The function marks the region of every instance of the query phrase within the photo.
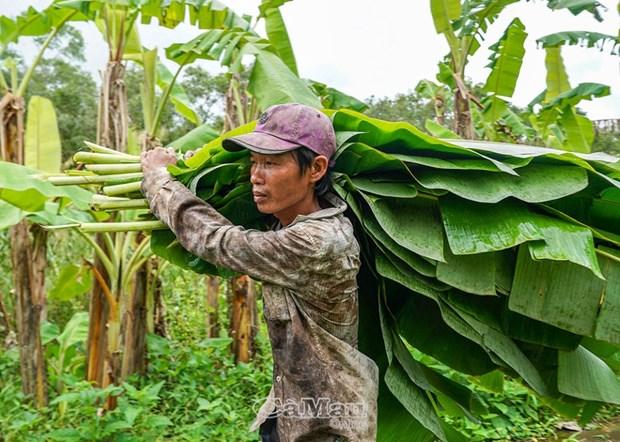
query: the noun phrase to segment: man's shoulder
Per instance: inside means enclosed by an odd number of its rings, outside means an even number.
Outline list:
[[[349,219],[342,214],[338,214],[328,217],[315,219],[311,218],[306,219],[293,226],[295,228],[307,235],[315,245],[317,252],[323,254],[355,254],[359,253],[359,246],[355,237],[353,227]]]

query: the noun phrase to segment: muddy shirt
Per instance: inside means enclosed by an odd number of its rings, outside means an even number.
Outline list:
[[[272,389],[251,428],[255,430],[270,415],[277,415],[277,431],[280,441],[374,441],[376,436],[378,381],[378,368],[372,360],[357,350],[358,304],[356,276],[359,269],[359,246],[354,237],[351,222],[343,215],[347,205],[334,195],[328,194],[323,202],[332,205],[308,215],[298,215],[292,223],[281,229],[263,232],[234,225],[211,206],[198,198],[161,168],[146,174],[142,187],[153,213],[173,231],[181,245],[190,252],[216,265],[229,268],[263,282],[264,314],[268,327],[274,360]]]

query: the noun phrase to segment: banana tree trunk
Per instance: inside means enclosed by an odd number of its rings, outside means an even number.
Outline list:
[[[87,380],[102,388],[119,381],[121,373],[122,352],[120,332],[121,328],[119,307],[119,300],[122,296],[120,284],[120,274],[117,281],[111,281],[99,259],[95,257],[94,271],[98,281],[91,292],[89,315],[89,333],[87,346],[88,352]],[[125,66],[119,61],[109,61],[103,76],[99,102],[97,128],[97,143],[122,152],[126,152],[128,129],[128,111],[126,91],[124,81]],[[101,235],[97,235],[95,240],[103,249],[106,243]],[[115,408],[115,398],[109,398],[106,404],[107,408]]]
[[[126,153],[128,130],[128,119],[129,119],[126,89],[124,81],[125,67],[121,61],[109,61],[103,76],[100,96],[98,117],[97,134],[98,144]]]
[[[25,105],[23,97],[19,97],[7,92],[0,102],[0,151],[2,155],[2,161],[24,164],[24,123]]]
[[[89,328],[87,344],[87,362],[86,379],[98,386],[104,386],[104,369],[106,357],[107,345],[107,325],[109,314],[109,305],[100,279],[101,279],[109,285],[109,278],[100,260],[96,257],[94,267],[94,273],[100,275],[100,278],[96,278],[90,295],[89,310]],[[101,238],[96,239],[101,248],[105,246]]]
[[[146,327],[148,333],[153,333],[166,338],[168,337],[166,320],[165,307],[163,300],[163,294],[160,273],[163,267],[159,260],[156,256],[151,256],[147,262],[147,275],[148,279],[147,290],[147,306]]]
[[[123,356],[121,371],[121,379],[124,380],[130,375],[136,373],[144,374],[146,366],[146,346],[147,312],[148,269],[146,263],[138,269],[135,275],[133,287],[131,291],[131,296],[127,305],[123,310],[123,316],[121,334],[122,338]]]
[[[44,308],[45,292],[46,244],[47,232],[23,219],[10,229],[11,258],[13,270],[13,284],[17,300],[16,305],[16,321],[22,381],[22,389],[25,395],[33,397],[35,404],[38,408],[45,407],[48,401],[47,392],[46,366],[40,334],[41,319]],[[29,232],[32,227],[32,239]]]
[[[468,97],[463,94],[460,88],[457,88],[455,96],[455,132],[464,139],[474,139],[474,134],[473,125],[470,107],[470,103]]]
[[[209,338],[214,338],[219,336],[220,327],[218,314],[219,308],[219,290],[220,278],[215,276],[208,276],[206,279],[206,305],[207,309],[206,316],[206,324],[207,334]]]
[[[9,236],[14,289],[16,297],[15,307],[17,338],[19,348],[22,380],[22,389],[25,395],[33,397],[36,406],[40,408],[47,405],[46,361],[44,357],[40,334],[40,328],[45,309],[45,291],[46,245],[47,233],[24,219],[10,229]],[[24,164],[24,98],[8,93],[0,101],[0,151],[4,161]]]
[[[231,283],[232,290],[231,309],[230,336],[233,338],[232,349],[235,363],[248,362],[253,358],[255,351],[255,346],[254,307],[256,303],[255,296],[254,282],[246,275],[232,278]]]

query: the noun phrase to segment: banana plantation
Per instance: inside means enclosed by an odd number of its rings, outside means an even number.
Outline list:
[[[152,214],[142,189],[141,153],[160,147],[174,148],[178,162],[167,167],[170,174],[235,225],[267,232],[274,220],[257,209],[252,196],[250,152],[224,150],[222,140],[253,131],[262,113],[273,104],[300,103],[320,110],[331,119],[337,143],[330,190],[347,204],[346,213],[360,247],[359,296],[359,349],[379,366],[376,441],[620,440],[620,134],[598,130],[579,105],[612,94],[610,86],[593,82],[571,84],[562,50],[575,45],[602,56],[620,56],[620,37],[598,32],[597,23],[618,17],[595,0],[538,0],[550,11],[591,18],[593,27],[531,36],[522,20],[514,17],[495,42],[486,37],[519,0],[430,0],[417,5],[449,49],[438,57],[436,76],[411,85],[408,108],[415,108],[415,120],[392,100],[382,106],[302,75],[282,12],[292,0],[262,0],[254,15],[241,14],[218,0],[53,0],[44,8],[24,7],[0,21],[0,441],[258,441],[260,436],[249,428],[272,384],[272,350],[264,318],[262,281],[217,266],[182,245],[168,226]],[[96,83],[83,70],[78,83],[62,85],[61,76],[84,59],[68,42],[85,42],[75,32],[77,24],[94,28],[108,51]],[[544,55],[546,88],[524,108],[513,104],[529,38]],[[157,49],[144,46],[140,34],[143,25],[172,29],[190,25],[198,36]],[[488,78],[481,84],[471,82],[468,67],[488,49]],[[38,49],[26,63],[24,41]],[[222,70],[216,77],[200,69],[207,64]]]

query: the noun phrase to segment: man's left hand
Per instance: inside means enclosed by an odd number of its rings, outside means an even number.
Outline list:
[[[143,173],[148,176],[153,171],[160,168],[165,167],[170,164],[177,164],[177,158],[174,149],[158,147],[151,150],[141,153],[141,162]]]

